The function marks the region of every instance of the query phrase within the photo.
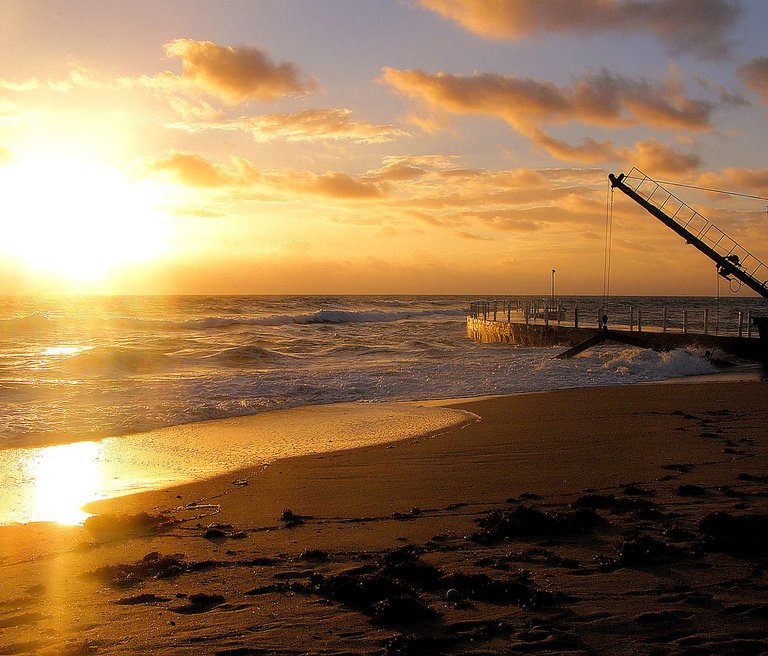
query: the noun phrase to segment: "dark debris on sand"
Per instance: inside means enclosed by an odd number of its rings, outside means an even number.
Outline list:
[[[522,538],[538,536],[562,536],[591,530],[603,521],[601,517],[591,509],[582,508],[572,511],[547,512],[521,503],[514,511],[492,511],[477,521],[482,531],[470,535],[468,539],[481,544],[489,544],[506,539]]]
[[[95,515],[87,518],[84,522],[84,527],[91,533],[98,536],[115,537],[134,535],[140,533],[157,533],[169,529],[177,523],[170,515],[163,513],[155,515],[144,512],[131,515],[111,514]]]
[[[108,565],[99,568],[90,574],[93,577],[101,580],[111,587],[122,588],[130,587],[150,578],[166,578],[187,571],[187,565],[174,556],[164,556],[155,551],[145,556],[139,563],[127,564]]]
[[[577,600],[565,593],[542,590],[522,571],[500,577],[478,572],[448,571],[422,560],[418,549],[408,546],[386,552],[374,561],[336,573],[323,573],[312,571],[298,572],[294,580],[257,586],[243,594],[254,596],[285,592],[316,595],[356,610],[369,617],[373,623],[383,625],[412,625],[438,619],[443,613],[432,606],[437,602],[444,606],[444,600],[459,604],[485,603],[510,604],[529,609],[553,609]]]
[[[85,576],[97,579],[111,587],[118,588],[129,588],[147,580],[168,578],[184,573],[201,569],[198,563],[187,563],[175,555],[163,555],[158,552],[150,552],[137,563],[122,563],[114,565],[108,565],[100,567]]]
[[[239,605],[262,608],[289,598],[300,599],[305,608],[322,608],[324,612],[358,613],[369,630],[352,637],[341,651],[315,643],[293,653],[363,653],[390,656],[478,656],[486,654],[655,655],[661,656],[758,655],[768,653],[768,515],[764,513],[768,479],[760,473],[743,474],[721,487],[672,482],[681,476],[696,477],[694,465],[676,464],[665,467],[675,477],[648,483],[623,484],[553,501],[529,494],[508,498],[506,507],[476,514],[477,530],[466,536],[445,533],[425,542],[377,553],[341,553],[311,547],[274,557],[259,553],[242,555],[242,560],[186,562],[182,556],[151,553],[138,562],[101,567],[90,575],[111,587],[122,589],[206,569],[225,567],[246,567],[250,583],[239,592],[227,588],[226,598],[209,590],[188,596],[183,606],[168,606],[172,596],[142,591],[114,602],[127,608],[150,610],[156,604],[182,616],[213,611],[211,618]],[[200,528],[212,551],[237,533],[232,527],[218,524]],[[252,634],[238,647],[235,641],[222,654],[272,653],[266,639],[256,647],[257,633]],[[284,528],[300,527],[309,518],[286,509],[280,518]],[[429,511],[406,513],[413,523],[420,522]],[[147,518],[132,519],[141,527]],[[442,511],[467,507],[457,504]]]

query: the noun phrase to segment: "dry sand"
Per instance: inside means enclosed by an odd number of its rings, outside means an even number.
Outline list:
[[[753,655],[768,653],[768,383],[724,382],[585,389],[450,403],[479,416],[482,421],[435,437],[279,461],[263,470],[241,471],[209,481],[95,504],[91,511],[101,513],[83,529],[40,524],[0,528],[0,654],[209,654],[235,656],[254,654],[714,654]]]

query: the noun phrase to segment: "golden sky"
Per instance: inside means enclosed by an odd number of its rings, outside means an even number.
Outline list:
[[[184,1],[4,0],[0,29],[0,222],[0,293],[181,293],[188,294],[361,293],[536,294],[548,292],[555,267],[559,294],[602,294],[609,174],[636,168],[659,180],[768,197],[768,40],[768,4],[763,0],[254,0]],[[619,193],[612,211],[611,293],[619,294],[715,294],[715,266]],[[768,261],[768,217],[764,200],[709,194],[676,187],[671,189],[764,261]]]

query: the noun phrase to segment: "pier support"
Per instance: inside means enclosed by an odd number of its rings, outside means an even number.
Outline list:
[[[560,354],[556,356],[556,359],[569,359],[590,348],[600,343],[607,341],[611,341],[625,344],[641,348],[648,348],[658,352],[665,352],[671,350],[670,347],[643,338],[637,337],[633,334],[615,331],[604,330]]]
[[[752,322],[758,328],[759,340],[759,353],[760,359],[764,365],[768,363],[768,317],[753,317]]]

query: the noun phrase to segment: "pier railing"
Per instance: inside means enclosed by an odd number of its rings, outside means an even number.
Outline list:
[[[585,307],[559,300],[504,298],[488,300],[471,301],[468,313],[474,319],[532,325],[559,325],[580,328],[602,328],[605,317],[611,329],[643,332],[684,333],[737,337],[757,337],[757,331],[753,325],[750,310],[721,309],[716,307],[683,308],[666,306],[644,306],[628,304],[618,305],[610,303],[604,305],[594,304]]]

